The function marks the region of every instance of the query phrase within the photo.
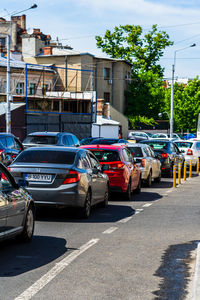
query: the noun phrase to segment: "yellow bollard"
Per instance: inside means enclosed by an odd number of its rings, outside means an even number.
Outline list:
[[[190,160],[189,169],[189,176],[191,179],[192,175],[192,160]]]
[[[176,165],[174,165],[173,168],[173,186],[175,189],[176,185]]]
[[[197,176],[199,176],[199,156],[197,159]]]
[[[178,166],[178,184],[181,184],[181,164],[179,161]]]
[[[186,181],[186,177],[187,165],[186,161],[184,161],[184,181]]]

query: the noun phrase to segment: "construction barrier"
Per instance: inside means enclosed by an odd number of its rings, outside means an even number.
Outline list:
[[[189,178],[193,177],[192,176],[192,160],[190,160],[189,169]]]
[[[178,184],[181,184],[181,169],[182,165],[180,161],[178,164]]]
[[[197,159],[197,176],[199,176],[199,156]]]
[[[173,168],[173,186],[175,189],[176,185],[176,165],[174,165]]]

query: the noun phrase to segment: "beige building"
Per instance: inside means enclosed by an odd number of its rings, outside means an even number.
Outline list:
[[[71,49],[70,47],[56,47],[51,45],[43,48],[43,51],[38,53],[39,45],[38,47],[39,40],[34,36],[28,35],[24,35],[22,39],[22,53],[24,61],[28,63],[47,65],[53,65],[58,67],[59,78],[57,84],[59,90],[77,92],[92,91],[96,91],[98,99],[103,99],[110,104],[122,114],[125,112],[126,105],[125,94],[131,74],[131,64],[130,64],[124,60],[120,60],[114,59],[97,57],[89,53],[80,53]]]

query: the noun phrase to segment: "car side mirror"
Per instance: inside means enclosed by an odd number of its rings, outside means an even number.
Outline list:
[[[19,179],[18,182],[18,186],[21,187],[27,188],[28,186],[28,181],[23,179]]]
[[[107,171],[110,169],[109,165],[105,164],[103,164],[102,167],[102,172]]]

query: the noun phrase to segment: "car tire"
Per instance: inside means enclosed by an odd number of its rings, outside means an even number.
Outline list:
[[[132,193],[131,188],[131,180],[129,180],[129,182],[126,192],[125,191],[124,196],[125,200],[130,201],[131,199],[131,191]]]
[[[137,187],[135,190],[136,195],[137,194],[140,194],[141,190],[142,181],[140,176],[139,181]]]
[[[34,210],[32,205],[30,205],[27,212],[24,224],[24,227],[22,232],[18,237],[19,240],[23,242],[30,242],[32,239],[33,234],[34,230]]]
[[[156,183],[160,183],[161,181],[161,169],[159,175],[156,179],[155,177],[154,182]]]
[[[104,208],[108,206],[109,196],[109,187],[108,184],[105,192],[104,195],[104,199],[101,203],[100,201],[100,207]]]
[[[146,181],[146,185],[147,187],[151,187],[152,183],[152,172],[150,171]]]
[[[83,206],[80,210],[80,214],[81,218],[87,219],[88,218],[89,218],[91,211],[91,192],[89,189],[86,195],[85,199],[84,208]]]

